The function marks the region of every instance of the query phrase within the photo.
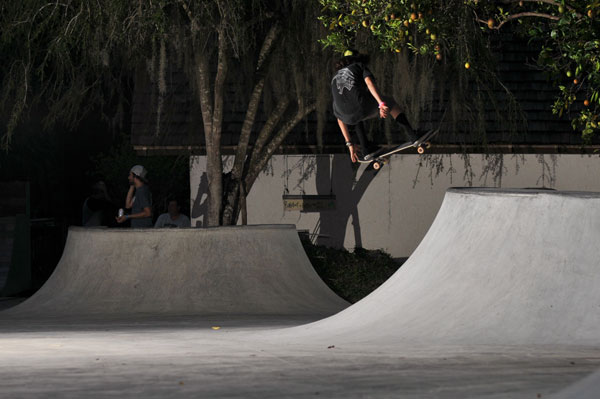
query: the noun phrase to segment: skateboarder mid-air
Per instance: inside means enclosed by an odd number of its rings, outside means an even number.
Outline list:
[[[333,111],[338,120],[338,123],[350,152],[352,162],[363,161],[368,161],[373,158],[375,149],[371,147],[362,128],[361,121],[377,117],[387,118],[390,114],[404,131],[407,142],[415,142],[418,137],[416,133],[412,128],[405,115],[392,97],[381,95],[376,86],[373,75],[366,65],[368,61],[368,56],[360,54],[354,50],[347,50],[342,58],[335,63],[336,72],[331,82],[333,101]],[[361,154],[359,155],[356,145],[352,142],[349,129],[350,126],[354,126],[360,144]]]

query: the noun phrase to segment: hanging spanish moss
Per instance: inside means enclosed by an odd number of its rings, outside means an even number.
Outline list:
[[[163,38],[160,42],[159,62],[158,64],[157,75],[155,80],[157,85],[158,93],[156,112],[155,135],[156,136],[160,135],[161,123],[161,117],[163,110],[164,103],[167,90],[166,85],[166,73],[167,63],[166,46],[165,41]]]

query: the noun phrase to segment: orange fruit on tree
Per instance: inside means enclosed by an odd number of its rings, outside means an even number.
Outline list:
[[[578,79],[574,79],[573,82],[576,86],[579,82]]]
[[[470,63],[468,62],[466,62],[464,66],[465,66],[466,69],[469,69],[470,67]]]
[[[413,20],[417,20],[418,17],[416,13],[411,13],[410,18],[410,20],[415,21]]]
[[[588,10],[587,14],[589,18],[593,18],[594,14],[594,12],[591,8],[590,10]]]
[[[493,18],[489,18],[491,19],[488,19],[487,24],[490,29],[494,28],[495,22]]]
[[[441,59],[442,61],[443,56],[442,58],[442,54],[438,53],[437,55],[436,53],[436,60],[440,61]]]
[[[585,99],[587,100],[584,100],[584,106],[587,106],[585,107],[589,106],[590,103],[589,100]]]

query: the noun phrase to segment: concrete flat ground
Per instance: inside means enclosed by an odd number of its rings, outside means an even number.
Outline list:
[[[436,346],[399,348],[380,346],[375,343],[360,345],[337,345],[334,338],[328,346],[303,342],[271,342],[268,337],[283,327],[303,322],[298,319],[193,318],[186,316],[181,318],[126,320],[90,320],[75,324],[63,324],[58,320],[29,325],[16,322],[0,324],[0,397],[14,398],[45,397],[77,398],[86,397],[120,397],[171,398],[185,397],[226,398],[292,398],[297,397],[356,398],[544,398],[587,376],[600,366],[600,348],[566,347],[462,347]]]

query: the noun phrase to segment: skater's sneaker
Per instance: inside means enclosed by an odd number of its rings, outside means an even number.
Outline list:
[[[369,153],[371,154],[361,155],[359,157],[361,160],[366,162],[371,161],[374,157],[374,153]]]
[[[417,143],[417,142],[420,137],[419,132],[416,130],[408,129],[404,129],[404,135],[407,142],[414,143],[412,144]]]
[[[374,159],[379,155],[385,151],[386,150],[382,148],[375,151],[367,154],[362,157],[362,160],[365,161],[370,161]]]

